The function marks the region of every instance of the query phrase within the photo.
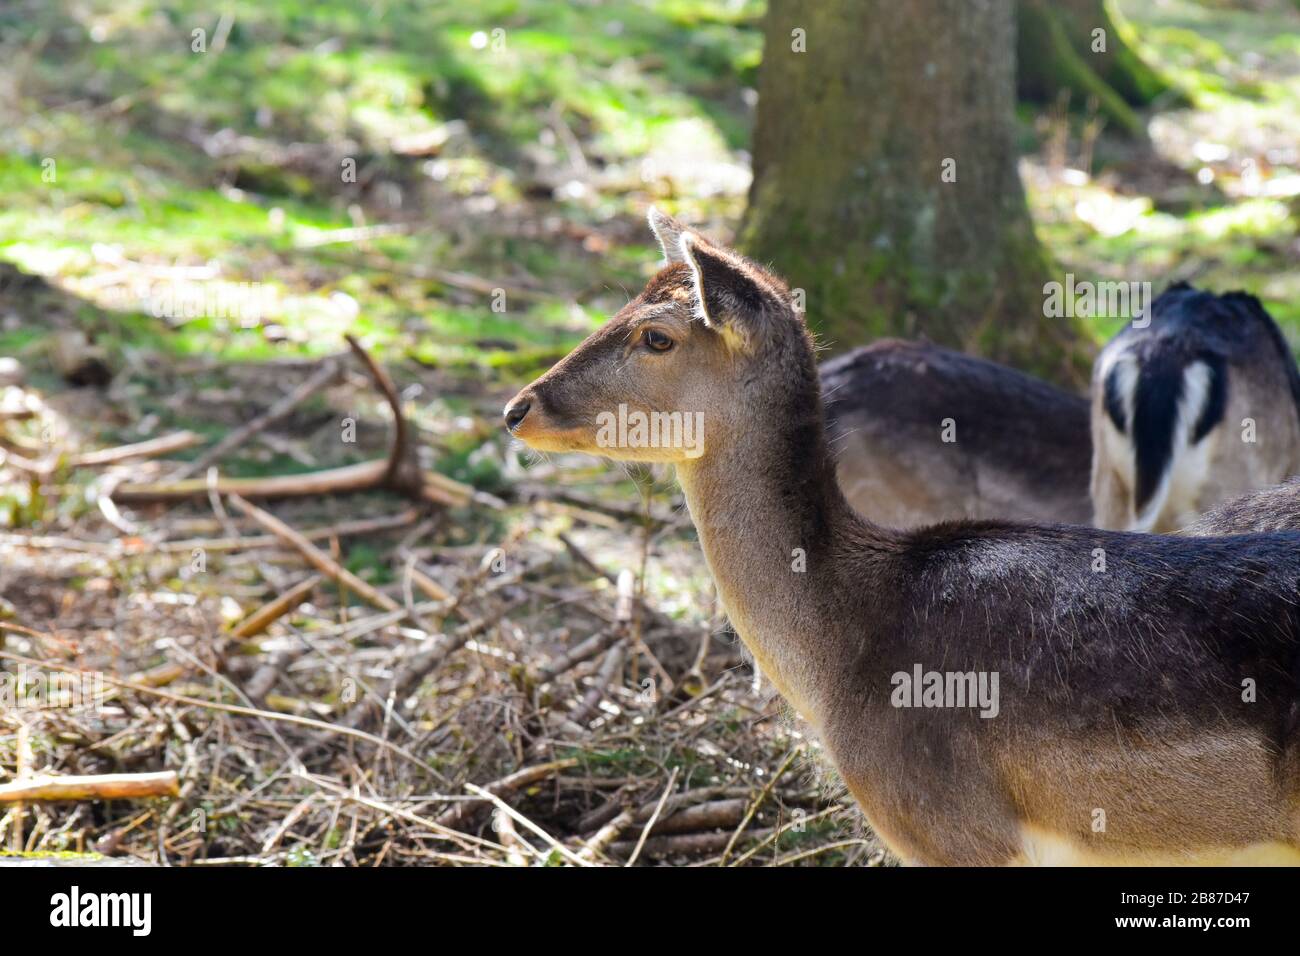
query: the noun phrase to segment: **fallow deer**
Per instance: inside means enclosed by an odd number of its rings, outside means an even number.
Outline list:
[[[1011,368],[928,343],[884,339],[821,364],[821,387],[826,400],[827,433],[836,458],[838,479],[850,503],[866,518],[889,527],[913,527],[943,520],[997,518],[1030,522],[1088,524],[1093,516],[1088,484],[1091,453],[1088,401]]]
[[[508,429],[531,448],[673,464],[730,621],[764,673],[821,738],[825,752],[878,835],[906,862],[933,864],[1227,862],[1300,861],[1300,534],[1191,538],[989,522],[953,522],[908,532],[884,529],[855,514],[837,483],[826,437],[812,340],[786,286],[768,271],[660,215],[651,214],[668,262],[639,296],[506,406]],[[645,428],[612,438],[608,418],[619,409],[627,417],[700,416],[704,440],[687,447],[648,442]]]
[[[1254,297],[1237,291],[1218,296],[1179,282],[1157,297],[1140,321],[1126,326],[1099,355],[1094,367],[1091,419],[1094,458],[1091,485],[1097,527],[1139,531],[1173,532],[1224,499],[1276,483],[1300,470],[1300,372],[1280,329]]]

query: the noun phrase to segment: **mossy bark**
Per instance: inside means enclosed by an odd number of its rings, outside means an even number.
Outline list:
[[[1013,123],[1015,97],[1013,0],[975,4],[964,0],[831,0],[805,5],[793,0],[772,0],[768,11],[754,147],[755,176],[740,239],[745,250],[804,290],[810,323],[832,349],[844,349],[886,335],[918,337],[1000,359],[1076,384],[1088,361],[1069,321],[1044,317],[1043,285],[1048,277],[1047,257],[1035,237],[1017,170]]]
[[[1092,98],[1098,110],[1114,126],[1134,137],[1145,137],[1145,128],[1133,108],[1148,106],[1161,96],[1171,103],[1184,100],[1160,74],[1142,60],[1133,48],[1133,32],[1110,0],[1017,0],[1017,90],[1021,99],[1042,103],[1054,101],[1063,89],[1070,92],[1073,104],[1080,109]]]

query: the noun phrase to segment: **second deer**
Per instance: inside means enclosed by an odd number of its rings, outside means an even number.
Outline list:
[[[914,527],[942,520],[992,518],[1049,523],[1088,524],[1092,513],[1088,482],[1091,453],[1088,400],[1005,366],[925,342],[883,340],[822,363],[820,368],[830,442],[836,457],[838,478],[850,503],[866,518],[889,527]]]
[[[1158,296],[1146,314],[1146,326],[1128,325],[1103,349],[1094,366],[1092,419],[1092,493],[1097,527],[1140,531],[1173,532],[1226,498],[1274,484],[1300,471],[1300,373],[1282,332],[1254,297],[1236,291],[1218,296],[1178,283]]]
[[[1198,539],[986,522],[955,522],[908,532],[889,531],[858,516],[843,497],[827,442],[812,340],[783,282],[762,268],[660,215],[651,216],[669,263],[635,300],[510,402],[504,413],[509,430],[532,448],[674,463],[705,555],[731,622],[765,674],[812,728],[878,835],[905,861],[930,864],[1248,862],[1300,861],[1300,534]]]

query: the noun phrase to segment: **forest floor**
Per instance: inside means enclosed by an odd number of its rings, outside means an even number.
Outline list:
[[[15,360],[0,407],[1,651],[8,672],[48,681],[0,716],[0,787],[35,776],[177,770],[179,799],[26,804],[0,813],[0,848],[92,851],[176,864],[654,863],[807,864],[887,862],[801,732],[753,676],[721,614],[669,475],[520,452],[497,424],[504,399],[634,295],[659,258],[643,222],[648,201],[726,239],[744,206],[761,11],[757,3],[702,0],[590,5],[534,0],[457,5],[390,4],[384,17],[361,16],[350,2],[231,2],[232,21],[214,21],[198,2],[49,4],[28,0],[0,11],[0,350]],[[1174,0],[1124,4],[1146,55],[1189,95],[1192,106],[1151,113],[1151,144],[1135,147],[1058,110],[1023,110],[1024,175],[1039,232],[1064,274],[1253,290],[1292,336],[1300,335],[1300,15],[1282,2],[1251,13]],[[395,407],[410,437],[400,450],[438,483],[421,503],[380,488],[243,504],[204,481],[298,475],[385,459],[394,448]],[[281,401],[285,413],[193,473],[201,486],[182,501],[150,502],[148,490]],[[102,675],[93,699],[71,707],[47,679],[62,668]],[[185,311],[184,294],[195,287],[257,298],[246,309]],[[397,383],[389,397],[342,337],[350,332]],[[266,512],[319,545],[312,558]],[[269,623],[258,614],[288,592],[296,599]],[[103,385],[72,387],[69,362]],[[162,449],[119,449],[158,438]]]

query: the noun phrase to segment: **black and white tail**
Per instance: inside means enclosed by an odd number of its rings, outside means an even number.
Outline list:
[[[1165,343],[1145,343],[1156,347],[1120,351],[1102,372],[1103,404],[1108,426],[1101,436],[1111,461],[1126,464],[1131,481],[1134,520],[1131,531],[1151,531],[1173,499],[1193,501],[1210,468],[1210,450],[1205,439],[1224,418],[1227,395],[1227,364],[1222,356],[1207,350],[1189,357],[1183,350],[1159,347]]]

